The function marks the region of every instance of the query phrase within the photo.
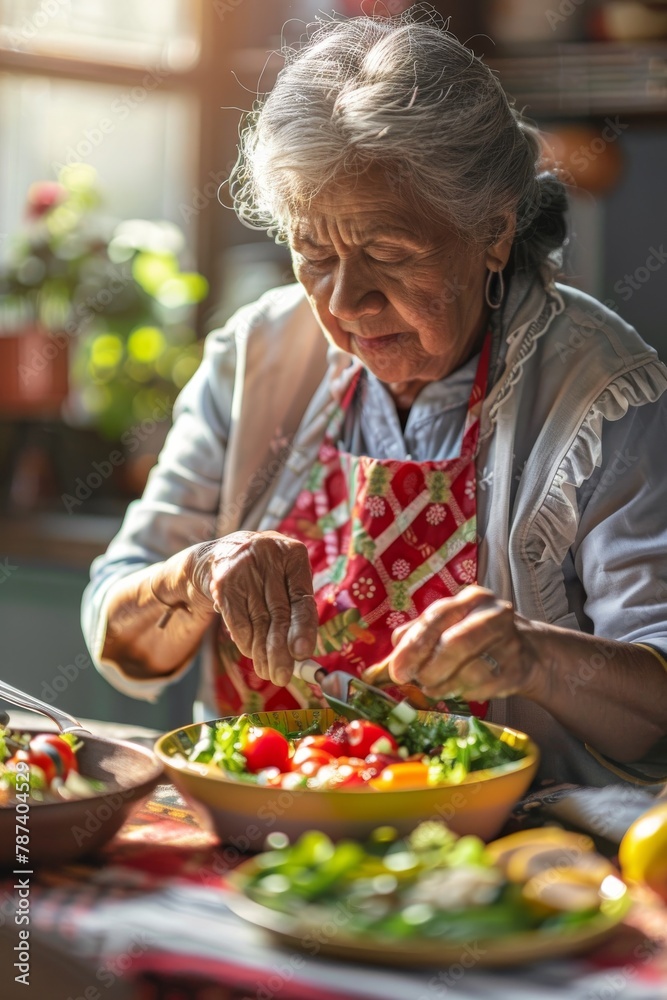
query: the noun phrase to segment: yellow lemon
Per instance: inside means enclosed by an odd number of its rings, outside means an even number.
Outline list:
[[[629,828],[622,839],[619,849],[619,862],[623,876],[628,879],[646,884],[667,902],[667,802],[651,808],[637,819]]]

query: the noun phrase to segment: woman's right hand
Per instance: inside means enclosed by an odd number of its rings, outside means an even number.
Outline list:
[[[275,531],[256,532],[239,531],[197,548],[193,554],[193,564],[189,575],[193,585],[201,595],[211,598],[233,640],[242,654],[252,659],[256,673],[263,679],[284,687],[291,678],[295,659],[306,659],[315,649],[318,620],[313,591],[312,574],[305,545]]]

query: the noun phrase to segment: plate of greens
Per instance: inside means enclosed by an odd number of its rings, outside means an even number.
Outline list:
[[[456,836],[443,822],[430,820],[419,825],[411,834],[401,837],[393,827],[379,827],[364,841],[349,839],[335,843],[322,831],[309,830],[292,844],[284,835],[271,834],[265,852],[243,863],[230,877],[229,908],[284,944],[314,954],[321,953],[365,962],[406,966],[445,965],[460,961],[464,952],[478,966],[515,965],[584,951],[608,936],[623,919],[630,906],[628,890],[609,861],[595,853],[590,838],[554,827],[522,831],[486,845],[475,835]]]

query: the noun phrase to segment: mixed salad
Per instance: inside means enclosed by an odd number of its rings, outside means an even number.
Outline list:
[[[610,862],[594,852],[590,839],[555,828],[522,831],[486,845],[476,836],[457,837],[442,822],[430,820],[419,825],[409,836],[400,840],[392,827],[379,827],[365,844],[350,839],[334,844],[323,832],[309,831],[291,846],[284,834],[272,833],[268,839],[269,850],[242,865],[233,880],[244,895],[264,906],[287,913],[312,926],[329,921],[334,913],[346,919],[336,921],[345,937],[367,932],[391,938],[443,938],[453,941],[488,939],[524,931],[575,929],[601,913],[616,913],[627,892]]]
[[[443,783],[460,783],[473,771],[513,764],[525,757],[525,751],[497,737],[487,726],[474,716],[463,719],[437,713],[419,713],[406,701],[396,702],[361,689],[352,700],[353,707],[363,718],[337,720],[323,733],[317,721],[309,730],[290,732],[256,724],[249,715],[203,727],[201,737],[187,756],[190,762],[215,766],[237,780],[290,789],[371,789],[376,791],[420,788]]]
[[[15,732],[4,726],[0,726],[0,806],[11,804],[15,800],[17,780],[23,789],[27,778],[31,799],[36,802],[59,801],[76,798],[85,798],[98,794],[106,788],[103,782],[82,776],[79,772],[77,753],[84,744],[73,734],[42,733],[34,735]]]

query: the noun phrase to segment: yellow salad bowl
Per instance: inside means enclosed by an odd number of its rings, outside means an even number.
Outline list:
[[[237,781],[219,768],[187,761],[187,754],[201,740],[202,724],[196,723],[169,732],[158,739],[154,748],[170,779],[226,844],[243,853],[263,850],[267,834],[279,830],[294,839],[307,830],[317,828],[336,840],[344,837],[363,838],[378,826],[391,825],[403,836],[425,819],[440,819],[459,835],[470,834],[489,840],[499,832],[514,806],[527,790],[538,768],[539,750],[527,735],[511,728],[486,723],[495,735],[506,742],[525,751],[525,757],[511,764],[472,773],[460,783],[405,790],[379,791],[365,787],[350,789],[302,789],[288,790]],[[316,719],[323,733],[338,716],[330,708],[257,713],[249,716],[257,726],[274,726],[287,732],[307,729]],[[419,712],[420,719],[427,722],[435,713]],[[451,716],[462,724],[466,717]],[[216,719],[202,726],[215,726]]]

